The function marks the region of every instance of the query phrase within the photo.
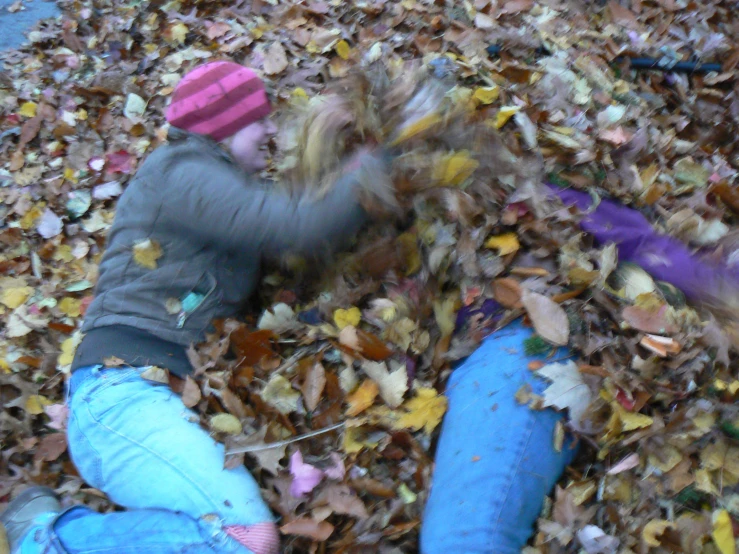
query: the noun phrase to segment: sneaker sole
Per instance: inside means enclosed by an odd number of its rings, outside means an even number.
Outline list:
[[[10,502],[6,510],[0,516],[0,522],[5,527],[8,521],[13,519],[15,516],[26,504],[39,497],[46,496],[50,496],[57,499],[57,495],[51,488],[40,486],[35,486],[24,491]]]

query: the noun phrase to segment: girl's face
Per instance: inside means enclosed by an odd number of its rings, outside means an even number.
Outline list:
[[[225,146],[239,165],[246,171],[250,173],[261,171],[267,167],[267,158],[269,154],[268,144],[277,131],[276,125],[269,118],[263,118],[245,127],[235,134],[224,141]]]

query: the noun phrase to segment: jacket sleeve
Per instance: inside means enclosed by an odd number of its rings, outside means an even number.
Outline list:
[[[636,263],[658,280],[670,283],[682,290],[688,298],[695,300],[708,300],[727,295],[727,291],[739,291],[739,275],[724,264],[717,263],[695,252],[679,239],[657,232],[645,217],[638,211],[609,200],[603,200],[593,210],[592,199],[588,194],[576,190],[550,188],[566,205],[574,205],[586,214],[580,222],[581,228],[592,235],[599,244],[616,243],[620,260]]]
[[[325,249],[334,249],[355,235],[366,220],[366,215],[359,203],[357,171],[349,173],[340,178],[330,192],[322,198],[314,200],[264,184],[255,184],[242,181],[237,172],[223,171],[211,172],[208,168],[210,164],[194,161],[185,162],[178,170],[178,175],[185,175],[181,183],[171,183],[168,197],[162,205],[166,221],[177,230],[192,235],[230,251],[258,251],[270,255],[288,252],[307,254]],[[384,163],[380,160],[369,156],[362,163]]]

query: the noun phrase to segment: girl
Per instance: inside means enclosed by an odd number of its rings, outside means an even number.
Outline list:
[[[251,175],[267,167],[267,147],[277,127],[267,118],[271,110],[263,82],[252,70],[231,62],[217,61],[196,68],[177,85],[166,118],[171,125],[170,142],[151,153],[121,197],[100,269],[95,298],[86,314],[70,380],[68,438],[70,454],[83,479],[129,511],[101,515],[80,505],[64,511],[50,489],[31,488],[14,500],[2,516],[13,552],[209,553],[216,552],[271,554],[278,552],[278,530],[252,476],[243,468],[223,470],[224,448],[199,426],[197,417],[168,386],[141,378],[148,367],[157,366],[183,378],[193,371],[185,350],[202,339],[212,320],[237,314],[258,283],[261,258],[289,252],[306,254],[331,247],[354,235],[367,218],[359,203],[358,173],[384,162],[367,152],[352,161],[352,167],[320,202],[297,198],[255,181]]]

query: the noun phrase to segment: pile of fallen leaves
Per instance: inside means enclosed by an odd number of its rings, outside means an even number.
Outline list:
[[[570,344],[577,357],[530,367],[553,382],[542,398],[520,390],[521,403],[567,409],[583,450],[542,515],[530,552],[734,552],[733,528],[739,521],[739,414],[733,403],[739,389],[728,337],[709,311],[687,305],[680,294],[630,266],[619,265],[613,245],[597,248],[578,230],[577,216],[543,194],[543,181],[617,199],[644,212],[662,230],[735,263],[736,153],[738,34],[732,4],[726,1],[646,0],[595,2],[536,0],[293,2],[258,0],[233,3],[175,1],[68,1],[61,20],[41,23],[22,50],[5,54],[0,86],[3,167],[0,171],[0,318],[0,441],[0,499],[31,482],[52,485],[69,502],[83,502],[100,510],[114,509],[99,493],[83,484],[65,453],[62,373],[70,364],[118,197],[143,158],[167,138],[162,112],[182,73],[206,60],[225,56],[255,68],[267,80],[279,107],[292,114],[319,104],[321,91],[342,94],[341,81],[357,67],[379,66],[392,78],[402,78],[401,62],[418,59],[438,77],[444,103],[472,130],[412,137],[401,132],[429,130],[431,120],[409,116],[390,129],[369,117],[362,119],[372,139],[385,144],[424,138],[393,161],[401,218],[368,228],[351,251],[323,267],[295,261],[264,274],[258,308],[242,322],[221,322],[208,342],[191,352],[197,375],[175,384],[216,438],[227,443],[229,465],[247,463],[281,521],[285,552],[414,552],[432,472],[432,439],[445,410],[444,385],[455,361],[465,357],[494,327],[523,314],[537,333],[524,347],[530,353],[548,353],[555,345]],[[324,166],[301,165],[297,151],[306,139],[287,124],[275,156],[277,176],[322,188],[329,179],[335,157]],[[622,56],[653,56],[667,64],[692,57],[724,61],[722,74],[693,75],[631,71]],[[490,58],[484,48],[494,42],[504,47],[500,58]],[[360,141],[354,132],[342,136],[346,152]]]

